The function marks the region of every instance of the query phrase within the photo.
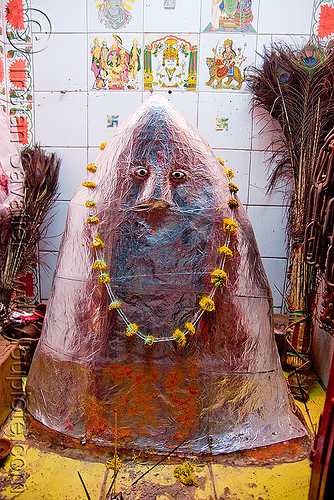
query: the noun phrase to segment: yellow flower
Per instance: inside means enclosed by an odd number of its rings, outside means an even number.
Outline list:
[[[96,163],[91,163],[87,165],[86,170],[93,173],[96,172],[97,168],[98,167],[94,164]]]
[[[97,269],[104,270],[107,268],[107,264],[102,260],[101,259],[97,259],[94,263],[93,265],[93,269]]]
[[[214,311],[215,309],[215,304],[213,300],[209,297],[205,295],[204,294],[199,302],[199,306],[205,311]]]
[[[126,335],[128,336],[132,336],[137,334],[136,333],[138,332],[138,326],[134,323],[127,325]]]
[[[224,167],[225,164],[224,160],[221,159],[223,158],[217,157],[217,159],[222,166]]]
[[[227,177],[230,179],[235,177],[234,174],[233,170],[230,168],[228,168],[224,167],[224,171]]]
[[[240,205],[239,205],[238,201],[234,198],[230,198],[227,203],[230,208],[239,208]]]
[[[225,257],[228,258],[232,257],[233,256],[233,252],[227,247],[225,246],[221,246],[223,247],[218,248],[218,250],[220,254],[220,255],[225,254]]]
[[[195,328],[191,322],[187,322],[186,324],[185,322],[185,327],[190,334],[193,335],[197,332],[196,331]]]
[[[227,275],[225,271],[218,269],[217,269],[211,273],[211,283],[215,285],[218,288],[220,288],[224,286],[227,278]]]
[[[91,246],[92,247],[94,248],[99,247],[103,248],[104,246],[104,245],[103,241],[99,238],[99,234],[97,234],[93,240]]]
[[[111,310],[119,309],[121,305],[121,301],[117,299],[113,301],[109,304],[108,309]]]
[[[115,465],[115,455],[114,453],[114,457],[108,459],[105,465],[106,469],[114,469]],[[118,471],[122,465],[122,462],[118,455],[116,455],[116,471]]]
[[[176,329],[174,333],[173,334],[173,338],[180,347],[184,347],[186,343],[186,338],[184,334],[180,329]]]
[[[97,184],[92,181],[83,181],[82,184],[85,188],[86,187],[93,189],[98,186],[97,185]]]
[[[98,284],[108,283],[110,280],[109,274],[107,273],[101,273],[98,278]]]
[[[223,228],[226,233],[232,234],[238,231],[238,223],[231,218],[228,219],[223,219]]]
[[[86,200],[85,205],[87,207],[91,207],[96,206],[96,203],[92,200]]]
[[[102,142],[100,145],[100,150],[102,150],[107,146],[107,142]]]
[[[154,337],[152,335],[148,335],[145,337],[144,344],[146,346],[151,346],[154,342]]]
[[[194,476],[194,467],[192,461],[186,460],[181,465],[177,466],[174,470],[174,477],[178,479],[179,479],[180,482],[182,487],[185,486],[193,486],[197,487],[200,485]]]
[[[240,190],[239,189],[236,185],[231,182],[228,183],[228,184],[230,192],[236,193]]]
[[[95,224],[99,223],[99,218],[94,216],[94,217],[91,216],[87,218],[86,221],[87,223],[91,224]]]

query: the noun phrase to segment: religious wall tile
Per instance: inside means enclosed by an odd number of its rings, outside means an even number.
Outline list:
[[[199,91],[207,91],[208,88],[220,90],[246,91],[246,70],[248,66],[255,64],[256,42],[256,35],[248,34],[240,34],[237,36],[217,36],[217,34],[202,34],[200,38],[201,54],[201,58],[199,62]]]
[[[88,144],[89,148],[100,147],[101,143],[108,141],[113,134],[117,131],[118,127],[126,117],[134,111],[142,102],[142,93],[138,91],[130,92],[120,92],[116,90],[109,92],[110,91],[88,92],[88,114],[89,118],[88,125]],[[93,159],[94,162],[94,154]]]
[[[92,88],[98,90],[138,90],[140,87],[142,68],[142,50],[141,43],[133,36],[126,35],[121,37],[115,34],[105,35],[103,39],[96,36],[92,41],[90,46],[91,62],[91,70],[94,77]]]
[[[199,98],[198,127],[201,132],[209,137],[211,146],[215,148],[240,149],[250,149],[251,145],[251,131],[252,123],[250,111],[250,96],[245,93],[234,93],[233,96],[230,92],[222,93],[213,92],[201,93]],[[217,130],[217,123],[218,119],[222,125],[222,128]],[[224,122],[228,127],[223,127]]]
[[[204,0],[202,8],[202,18],[204,22],[204,32],[214,32],[216,31],[229,33],[244,32],[254,33],[255,31],[253,24],[253,10],[254,8],[252,0]]]
[[[6,110],[6,89],[5,66],[5,58],[4,37],[3,20],[2,16],[1,1],[0,2],[0,112]]]
[[[197,82],[197,37],[189,35],[185,38],[181,38],[174,35],[161,36],[157,39],[157,35],[146,35],[145,40],[144,63],[144,90],[164,89],[181,90],[196,90]]]
[[[6,63],[8,90],[8,104],[11,124],[17,133],[20,144],[25,146],[33,143],[32,92],[33,87],[32,82],[31,51],[32,53],[31,38],[31,29],[28,0],[9,0],[5,6],[6,36],[5,41]]]
[[[328,40],[333,38],[334,34],[334,0],[316,0],[314,7],[312,30],[313,34],[323,40]]]
[[[175,9],[176,4],[176,0],[164,0],[164,8],[167,9]]]
[[[6,108],[5,101],[6,103],[6,94],[5,75],[5,60],[4,55],[5,51],[4,48],[4,44],[0,42],[0,111],[3,110],[3,112]]]
[[[143,29],[143,0],[87,0],[88,16],[88,27],[90,32],[122,32],[141,32]]]

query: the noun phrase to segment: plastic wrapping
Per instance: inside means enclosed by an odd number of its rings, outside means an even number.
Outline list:
[[[118,128],[94,164],[88,165],[88,174],[71,201],[40,342],[32,364],[27,383],[28,411],[46,426],[65,434],[99,443],[112,443],[114,439],[114,409],[118,412],[118,440],[121,448],[152,449],[161,454],[184,441],[179,450],[215,454],[266,445],[305,435],[307,431],[295,415],[281,368],[273,335],[271,294],[250,223],[243,207],[231,209],[227,201],[232,197],[230,181],[207,142],[184,116],[165,97],[153,95]],[[224,287],[215,289],[211,281],[213,272],[222,262],[218,249],[227,244],[234,254],[223,262],[227,278]],[[173,339],[173,332],[182,330],[189,320],[195,325],[195,333],[186,330],[186,345]],[[213,297],[214,311],[199,308],[202,297]],[[227,233],[224,221],[231,219],[238,222],[238,232]],[[101,283],[101,278],[109,273],[110,283]],[[94,268],[97,261],[105,266],[103,270]]]

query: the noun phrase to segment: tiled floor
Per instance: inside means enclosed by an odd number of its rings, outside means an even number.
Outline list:
[[[199,457],[194,461],[195,477],[199,486],[182,486],[179,480],[174,477],[175,461],[166,460],[149,471],[152,466],[149,456],[126,459],[121,456],[123,464],[117,477],[116,492],[123,494],[116,497],[131,500],[140,499],[171,500],[175,499],[218,500],[307,500],[311,470],[307,458],[290,463],[285,462],[274,465],[267,460],[265,448],[260,450],[255,461],[252,452],[247,452],[247,459],[242,466],[240,461],[226,460],[218,464],[216,459],[203,461]],[[101,492],[105,478],[105,493],[111,484],[112,471],[107,472],[105,465],[106,457],[97,458],[90,456],[87,449],[85,458],[72,458],[77,454],[63,445],[59,440],[56,447],[48,448],[26,436],[23,412],[19,410],[12,414],[5,425],[1,434],[14,442],[13,450],[0,469],[0,499],[39,500],[73,500],[86,499],[97,500],[102,499]],[[311,418],[313,425],[317,425],[324,403],[325,393],[316,376],[310,375],[310,398],[307,404],[309,417],[306,412],[303,404],[297,403],[303,413],[308,424]],[[88,490],[88,497],[79,479],[79,471]],[[130,485],[145,472],[148,472],[134,487]],[[253,465],[256,461],[261,463],[261,456],[267,465]]]

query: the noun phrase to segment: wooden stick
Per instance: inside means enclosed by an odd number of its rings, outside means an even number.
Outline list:
[[[104,479],[102,484],[101,489],[99,500],[104,500],[104,495],[106,484],[108,477],[109,473],[109,469],[106,469],[104,476]]]
[[[117,464],[117,410],[115,410],[115,441],[114,460],[114,495],[116,492],[116,482]]]
[[[132,487],[147,474],[153,469],[159,465],[163,462],[171,455],[182,445],[185,443],[185,440],[184,440],[165,456],[144,473],[135,480],[125,491],[126,494],[128,494]]]
[[[79,477],[82,484],[88,500],[91,500],[91,498],[89,494],[85,484],[81,475],[79,471],[77,471]]]

